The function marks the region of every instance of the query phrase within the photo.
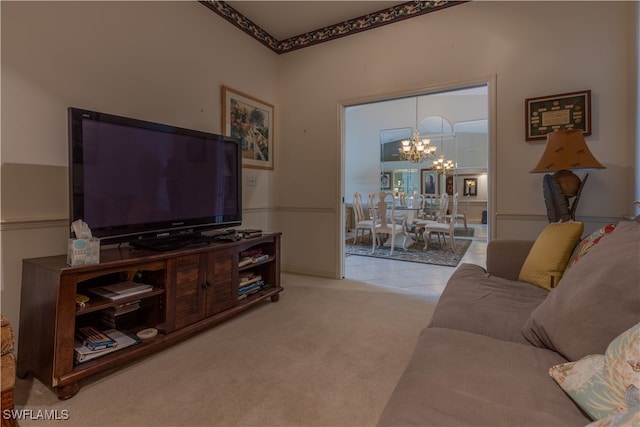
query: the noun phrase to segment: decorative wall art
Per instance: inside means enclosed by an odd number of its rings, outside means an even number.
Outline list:
[[[591,135],[591,90],[585,90],[585,91],[525,99],[525,108],[526,138],[527,141],[546,139],[546,135],[555,130],[581,129],[585,136]]]
[[[430,194],[439,195],[438,173],[428,169],[422,169],[420,174],[421,178],[421,194]]]
[[[391,173],[389,172],[382,172],[380,176],[380,188],[383,190],[391,189],[392,185]]]
[[[226,86],[222,86],[222,126],[226,135],[238,138],[241,142],[242,152],[242,167],[273,170],[274,142],[273,132],[274,106],[244,93],[232,89]]]
[[[476,178],[464,178],[463,181],[463,195],[466,196],[477,196],[477,189],[478,183],[477,185],[478,179]]]
[[[446,176],[446,183],[445,185],[446,193],[451,196],[454,194],[454,177],[450,175],[448,176]]]

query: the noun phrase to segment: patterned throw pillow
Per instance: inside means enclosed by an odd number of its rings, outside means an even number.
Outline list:
[[[572,399],[594,420],[600,420],[618,414],[617,418],[637,417],[637,410],[640,406],[640,322],[623,333],[611,342],[604,355],[589,355],[575,362],[570,362],[554,366],[549,369],[549,374]],[[623,417],[622,411],[627,411]]]
[[[633,427],[640,426],[640,406],[636,406],[611,415],[600,420],[596,420],[585,427]]]
[[[594,246],[604,237],[610,233],[616,228],[616,224],[609,224],[592,233],[581,241],[576,247],[572,253],[566,267],[565,272],[572,266],[579,261],[582,257],[588,253],[590,249]]]
[[[569,222],[548,224],[535,241],[519,273],[519,281],[530,283],[548,290],[555,288],[561,278],[572,251],[578,242],[584,229],[584,223],[571,221]]]

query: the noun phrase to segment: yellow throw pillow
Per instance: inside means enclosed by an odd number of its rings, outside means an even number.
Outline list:
[[[524,263],[519,275],[519,281],[530,283],[551,291],[558,283],[565,269],[571,253],[579,240],[584,228],[584,223],[572,221],[561,223],[551,223],[543,230],[534,243]]]

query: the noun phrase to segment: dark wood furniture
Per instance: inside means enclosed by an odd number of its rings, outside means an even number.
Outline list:
[[[66,256],[55,256],[23,260],[22,285],[17,373],[22,379],[31,373],[47,385],[55,389],[60,399],[72,398],[79,390],[78,380],[155,352],[234,316],[267,299],[278,301],[282,288],[280,282],[280,233],[266,233],[259,237],[161,253],[128,248],[102,250],[100,264],[70,268],[66,263]],[[76,328],[84,326],[94,326],[101,330],[110,329],[100,323],[103,310],[131,300],[140,300],[136,318],[138,324],[130,331],[134,332],[147,328],[155,328],[159,331],[155,337],[82,363],[74,363],[74,339]],[[131,280],[153,285],[154,289],[147,293],[128,297],[115,302],[89,293],[88,288]],[[261,274],[266,286],[245,298],[239,298],[238,287],[241,273]],[[266,259],[239,267],[239,260],[246,255],[256,253],[267,255]],[[90,299],[82,308],[76,303],[76,294],[90,295]]]

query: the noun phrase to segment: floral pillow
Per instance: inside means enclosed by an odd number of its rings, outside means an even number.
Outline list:
[[[639,416],[638,410],[640,406],[640,322],[623,333],[611,342],[604,355],[589,355],[575,362],[570,362],[554,366],[549,369],[549,374],[572,399],[594,420],[602,420],[608,417],[620,419],[634,419]]]
[[[640,426],[640,406],[635,406],[601,419],[588,424],[586,427],[619,427]]]
[[[579,261],[582,257],[588,253],[590,249],[594,246],[605,236],[612,232],[615,228],[617,224],[608,224],[581,240],[581,242],[576,246],[571,255],[567,264],[565,271],[569,269],[573,265]]]

